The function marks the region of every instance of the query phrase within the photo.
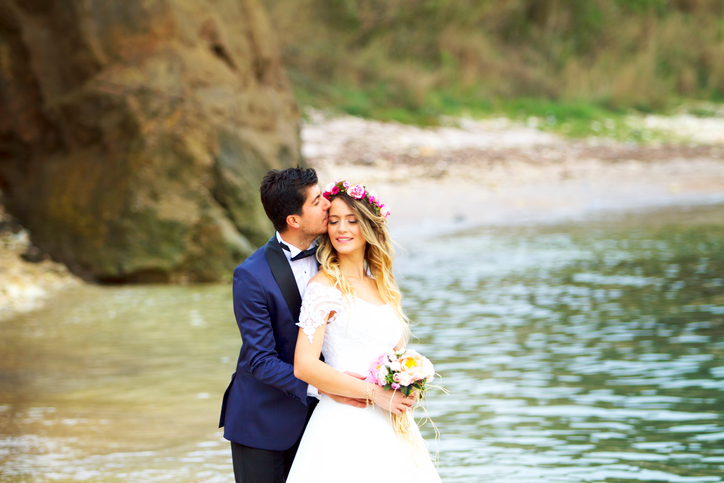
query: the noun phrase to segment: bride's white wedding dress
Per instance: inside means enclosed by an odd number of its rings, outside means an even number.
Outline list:
[[[311,418],[300,443],[287,483],[322,483],[390,481],[441,482],[429,455],[414,452],[410,443],[402,440],[394,431],[387,412],[375,405],[362,409],[335,402],[329,397],[323,395]],[[372,362],[385,352],[392,351],[402,337],[402,328],[393,309],[388,305],[377,306],[360,299],[345,296],[337,289],[313,282],[306,289],[301,311],[299,324],[310,339],[315,329],[324,323],[324,318],[332,311],[336,312],[327,325],[322,351],[327,364],[340,371],[350,371],[366,375]]]

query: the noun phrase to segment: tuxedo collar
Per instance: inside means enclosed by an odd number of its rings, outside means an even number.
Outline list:
[[[276,237],[277,236],[273,236],[266,245],[264,251],[265,256],[275,280],[277,283],[290,310],[292,317],[295,322],[299,320],[300,309],[302,300],[289,262]]]
[[[276,239],[279,243],[284,252],[283,252],[285,256],[290,262],[295,260],[300,254],[304,252],[308,252],[313,249],[316,249],[316,238],[305,251],[298,248],[294,245],[284,240],[278,230],[275,234]]]

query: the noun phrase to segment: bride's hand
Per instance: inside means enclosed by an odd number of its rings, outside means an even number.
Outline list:
[[[376,387],[374,393],[374,402],[384,409],[394,414],[402,414],[411,408],[415,403],[415,397],[414,393],[407,397],[404,396],[401,391],[385,390],[380,387]]]

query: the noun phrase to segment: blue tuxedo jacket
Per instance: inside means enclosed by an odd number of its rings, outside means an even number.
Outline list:
[[[299,318],[301,299],[291,268],[276,238],[272,237],[266,246],[259,249],[235,269],[233,281],[233,298],[234,312],[242,340],[236,371],[224,395],[219,427],[224,427],[224,436],[227,440],[255,448],[279,451],[289,449],[299,438],[305,425],[308,411],[307,384],[294,376],[293,363],[298,331],[296,324]]]

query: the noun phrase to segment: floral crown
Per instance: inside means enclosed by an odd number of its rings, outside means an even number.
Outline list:
[[[341,193],[346,193],[351,197],[358,200],[362,200],[370,204],[374,212],[379,216],[386,218],[390,215],[390,209],[386,204],[382,203],[380,199],[374,191],[368,191],[363,185],[359,184],[352,186],[346,181],[342,179],[337,179],[333,182],[328,184],[325,188],[323,195],[327,200],[331,200],[332,197]]]

